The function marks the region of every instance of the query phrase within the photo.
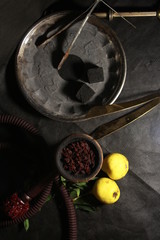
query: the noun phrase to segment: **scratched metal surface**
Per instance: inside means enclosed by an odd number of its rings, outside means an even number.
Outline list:
[[[64,77],[57,70],[57,66],[60,59],[69,47],[80,26],[83,21],[79,21],[53,39],[48,43],[38,47],[34,43],[48,31],[48,35],[54,32],[56,33],[63,26],[68,23],[68,19],[74,19],[73,12],[72,14],[63,12],[54,14],[53,14],[39,21],[26,35],[21,44],[17,54],[16,65],[16,70],[18,82],[24,95],[30,104],[38,111],[52,119],[68,120],[69,121],[76,120],[87,112],[92,106],[112,103],[117,99],[124,86],[127,68],[125,54],[121,45],[116,36],[108,26],[108,25],[97,18],[93,16],[89,18],[71,51],[71,56],[77,59],[69,64],[73,76],[65,77],[68,71],[67,67],[62,68]],[[89,83],[86,76],[88,69],[95,66],[102,67],[103,71],[103,80],[97,83]],[[94,93],[92,97],[86,102],[81,102],[75,97],[78,90],[84,82]],[[81,69],[81,71],[75,70],[76,69]]]

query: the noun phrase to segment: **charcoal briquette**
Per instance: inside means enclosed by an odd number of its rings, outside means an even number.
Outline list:
[[[88,81],[88,82],[92,84],[93,83],[103,82],[104,80],[103,68],[101,67],[96,67],[88,69],[87,73]]]
[[[77,99],[83,103],[85,103],[91,99],[91,97],[95,94],[94,90],[87,85],[88,84],[83,83],[77,92],[76,97]]]

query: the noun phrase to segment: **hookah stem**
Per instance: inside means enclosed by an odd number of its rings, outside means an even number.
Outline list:
[[[47,198],[50,193],[53,183],[53,181],[50,181],[48,184],[39,195],[38,199],[34,202],[28,211],[29,212],[26,212],[23,216],[13,219],[9,219],[1,220],[0,223],[0,228],[4,228],[8,227],[12,225],[21,223],[26,219],[30,218],[36,214],[42,207],[46,201]]]
[[[53,180],[53,174],[49,173],[51,174],[47,174],[47,176],[43,178],[40,182],[35,185],[30,189],[26,192],[21,194],[20,197],[20,198],[24,203],[28,201],[30,201],[34,198],[39,194],[41,193],[43,189],[47,186],[49,182]]]

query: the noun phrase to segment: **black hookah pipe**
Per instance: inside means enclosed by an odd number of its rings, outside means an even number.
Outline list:
[[[39,183],[32,187],[29,191],[19,194],[15,193],[9,198],[4,202],[4,210],[7,215],[6,219],[0,221],[0,228],[8,227],[11,225],[20,223],[24,221],[25,219],[30,218],[38,212],[42,207],[51,191],[54,182],[54,184],[56,189],[62,200],[66,208],[66,215],[67,221],[68,231],[66,235],[66,239],[71,240],[77,240],[77,223],[75,209],[72,201],[66,189],[60,180],[60,176],[58,174],[54,176],[50,173],[48,176],[42,179]],[[9,125],[20,128],[24,130],[30,134],[34,136],[40,136],[38,130],[33,126],[29,123],[22,119],[13,115],[0,114],[0,124]],[[10,147],[11,147],[9,143],[0,143],[0,151],[8,151]],[[29,203],[32,202],[32,204]],[[36,197],[36,202],[35,200]]]

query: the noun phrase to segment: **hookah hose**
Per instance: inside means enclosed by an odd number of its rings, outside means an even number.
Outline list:
[[[73,202],[69,196],[68,192],[64,186],[61,182],[60,180],[60,176],[58,174],[54,179],[54,181],[55,185],[59,192],[59,193],[63,200],[65,204],[66,208],[66,212],[68,232],[67,235],[66,240],[77,240],[77,224],[75,208],[74,207]]]
[[[13,219],[8,218],[1,220],[0,221],[0,228],[4,228],[14,224],[18,224],[24,221],[25,219],[30,218],[34,215],[39,211],[46,201],[47,198],[51,191],[54,182],[59,194],[61,197],[66,208],[66,214],[68,226],[68,232],[66,238],[66,240],[77,240],[77,223],[75,209],[72,201],[66,189],[63,185],[60,180],[60,176],[58,175],[55,177],[50,177],[46,180],[41,182],[36,186],[35,186],[26,194],[25,192],[22,196],[22,202],[32,201],[28,210],[21,216],[16,217]],[[40,137],[38,130],[33,126],[29,123],[22,119],[13,115],[0,114],[0,124],[10,125],[11,126],[20,128],[32,135]],[[10,144],[6,143],[0,143],[0,151],[7,151],[10,146]]]

